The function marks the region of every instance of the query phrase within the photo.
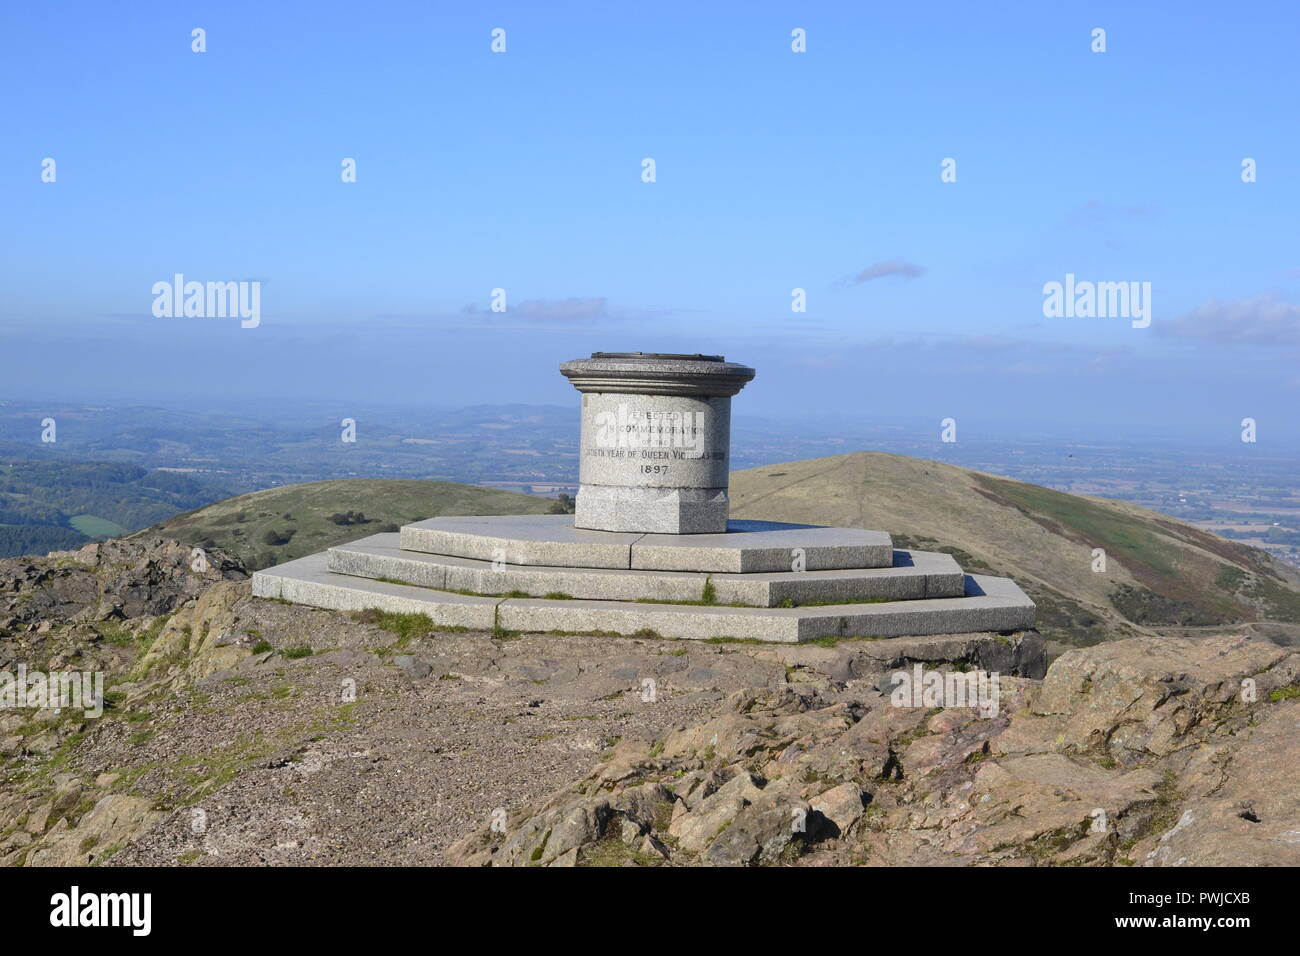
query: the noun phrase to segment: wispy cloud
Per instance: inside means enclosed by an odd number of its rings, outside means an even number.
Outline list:
[[[1248,298],[1222,302],[1212,298],[1187,314],[1167,323],[1157,324],[1158,334],[1170,337],[1201,340],[1231,345],[1300,345],[1300,306],[1287,302],[1272,294],[1261,294]]]
[[[1106,225],[1123,221],[1152,219],[1158,215],[1158,208],[1150,204],[1123,204],[1111,203],[1100,200],[1091,200],[1071,210],[1067,217],[1068,223],[1072,225]]]
[[[470,304],[461,309],[461,315],[492,319],[500,318],[518,320],[537,325],[568,325],[588,323],[600,320],[625,321],[653,318],[665,314],[657,311],[614,306],[604,297],[573,297],[560,300],[525,300],[516,304],[510,304],[504,314],[481,309],[475,304]]]
[[[857,274],[851,281],[856,284],[880,278],[895,276],[911,279],[921,276],[926,272],[925,268],[902,259],[893,259],[868,266]]]

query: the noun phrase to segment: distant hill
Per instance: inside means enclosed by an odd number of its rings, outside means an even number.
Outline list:
[[[1015,578],[1038,603],[1040,628],[1056,648],[1173,629],[1249,625],[1286,641],[1300,638],[1300,574],[1263,552],[1219,537],[1170,517],[1120,501],[1069,494],[937,462],[885,453],[864,452],[742,470],[731,475],[732,516],[889,530],[898,545],[954,552],[968,571],[984,568]],[[1105,571],[1093,570],[1095,548],[1105,550]]]
[[[250,569],[264,568],[380,531],[395,531],[403,524],[438,515],[510,514],[542,514],[556,508],[556,500],[476,486],[436,481],[380,479],[348,479],[289,485],[235,497],[180,514],[138,533],[135,537],[160,534],[195,546],[224,548],[238,555]]]
[[[176,513],[226,496],[229,490],[172,471],[152,470],[124,463],[57,461],[0,461],[0,558],[75,547],[92,539],[124,534],[147,526]]]

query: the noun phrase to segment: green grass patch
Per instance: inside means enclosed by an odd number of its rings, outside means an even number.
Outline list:
[[[283,486],[228,499],[177,515],[148,530],[192,545],[223,548],[237,554],[249,569],[259,569],[355,540],[363,534],[394,531],[402,525],[437,515],[545,514],[555,503],[553,499],[442,481],[387,479],[344,479]]]
[[[710,576],[706,578],[701,595],[701,602],[705,604],[716,604],[716,590]]]
[[[136,637],[131,632],[112,621],[104,621],[95,625],[96,631],[105,642],[114,646],[129,646],[135,643]]]
[[[69,518],[69,524],[78,531],[92,538],[107,537],[115,537],[128,534],[130,530],[110,520],[91,514],[83,514]]]
[[[609,837],[579,849],[577,863],[578,867],[619,867],[631,864],[638,866],[652,867],[661,865],[665,862],[661,857],[644,853],[614,837]]]
[[[878,636],[866,635],[848,635],[844,636],[829,636],[810,639],[801,643],[823,647],[832,648],[846,642],[863,641],[875,641],[884,639]]]
[[[397,636],[402,646],[415,639],[429,635],[435,631],[436,625],[426,614],[385,612],[374,608],[355,613],[355,619],[362,623],[372,624]]]

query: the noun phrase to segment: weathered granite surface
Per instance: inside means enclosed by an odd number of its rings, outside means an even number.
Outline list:
[[[642,535],[575,529],[573,515],[497,516],[438,517],[403,526],[400,532],[400,547],[405,550],[441,554],[516,565],[543,565],[576,568],[629,568],[631,544]]]
[[[423,613],[441,625],[491,630],[495,623],[496,598],[472,596],[405,586],[336,574],[329,572],[327,554],[318,553],[253,574],[252,595],[334,610],[360,611],[372,608],[393,613]]]
[[[436,517],[402,527],[399,546],[405,550],[499,562],[504,564],[578,568],[604,568],[741,573],[877,568],[891,567],[894,551],[891,538],[886,532],[747,520],[729,521],[727,532],[715,535],[665,535],[593,531],[575,527],[572,515],[509,515],[474,517]]]
[[[643,569],[716,571],[738,573],[787,571],[799,567],[806,571],[854,568],[878,568],[891,566],[894,551],[891,537],[886,532],[844,528],[833,528],[736,519],[728,523],[727,532],[714,535],[668,535],[648,534],[638,538],[631,547],[631,567]]]
[[[864,636],[887,637],[980,631],[1015,631],[1033,627],[1034,604],[1010,579],[967,575],[965,596],[857,604],[818,605],[789,608],[644,603],[622,601],[479,597],[340,574],[328,570],[328,554],[317,554],[253,574],[253,594],[331,609],[360,610],[372,607],[387,611],[427,614],[436,624],[536,632],[554,631],[632,634],[652,632],[658,636],[685,639],[727,638],[793,643],[825,637]]]
[[[963,596],[964,575],[954,558],[945,553],[896,550],[892,567],[794,572],[722,573],[629,569],[586,569],[532,565],[494,565],[487,561],[401,550],[398,534],[379,534],[329,550],[329,570],[342,574],[375,579],[389,579],[423,587],[488,594],[522,592],[536,598],[559,592],[573,598],[626,601],[646,600],[693,602],[702,601],[711,586],[714,603],[747,605],[761,607],[886,599],[895,600]]]

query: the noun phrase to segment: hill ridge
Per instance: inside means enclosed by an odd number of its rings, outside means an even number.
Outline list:
[[[1264,552],[1216,536],[1164,514],[1119,500],[1064,492],[952,464],[883,452],[861,451],[770,465],[732,473],[732,513],[734,517],[864,527],[888,531],[901,546],[952,552],[964,566],[1015,578],[1039,605],[1039,626],[1056,650],[1120,637],[1207,626],[1247,628],[1290,643],[1300,637],[1300,575]],[[1096,571],[1095,547],[1105,549],[1104,569]]]
[[[889,531],[899,547],[950,553],[970,572],[1010,577],[1020,582],[1038,605],[1039,625],[1053,652],[1128,636],[1175,633],[1207,627],[1256,633],[1282,643],[1300,643],[1300,576],[1262,551],[1218,537],[1166,515],[1120,500],[1068,493],[948,463],[883,452],[859,451],[732,472],[732,517]],[[170,536],[189,544],[223,547],[237,554],[252,569],[259,569],[407,523],[439,515],[544,513],[556,507],[555,500],[443,481],[369,478],[306,483],[256,492],[187,512],[137,534]],[[1106,550],[1105,570],[1094,572],[1094,547]],[[332,515],[359,512],[365,520],[338,524]],[[266,543],[270,531],[280,543]]]

